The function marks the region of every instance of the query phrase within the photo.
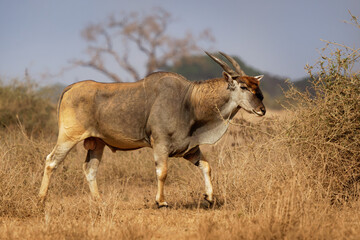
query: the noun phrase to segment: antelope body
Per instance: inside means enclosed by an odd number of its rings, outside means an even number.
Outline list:
[[[64,91],[59,102],[58,111],[59,133],[56,145],[51,153],[47,156],[43,178],[39,194],[41,203],[45,200],[52,172],[63,161],[67,154],[77,143],[84,140],[84,146],[88,151],[83,168],[93,197],[99,199],[100,197],[96,181],[96,174],[102,155],[104,147],[107,146],[114,151],[119,150],[130,150],[145,147],[153,148],[158,186],[156,197],[156,202],[159,207],[167,206],[163,193],[164,185],[167,174],[167,157],[183,157],[199,167],[202,171],[205,181],[205,199],[211,203],[213,202],[213,189],[211,181],[211,170],[209,164],[200,151],[199,144],[212,144],[218,141],[226,131],[229,125],[228,120],[232,119],[240,108],[260,116],[265,115],[265,108],[262,102],[263,97],[259,87],[259,82],[262,76],[251,77],[244,74],[237,63],[230,57],[222,53],[234,66],[236,71],[232,70],[226,63],[211,54],[206,53],[225,69],[222,78],[212,79],[199,83],[190,82],[182,76],[174,73],[164,72],[156,72],[135,83],[101,83],[93,81],[84,81],[68,86]]]

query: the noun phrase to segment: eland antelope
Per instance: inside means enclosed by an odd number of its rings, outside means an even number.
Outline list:
[[[46,197],[52,173],[64,159],[70,150],[78,143],[84,140],[84,147],[88,151],[83,168],[92,196],[96,199],[100,198],[96,180],[96,176],[105,145],[113,151],[120,150],[130,150],[148,147],[153,148],[157,180],[157,187],[156,202],[159,207],[167,206],[164,196],[164,183],[167,176],[167,157],[183,157],[201,169],[205,182],[205,198],[208,202],[213,203],[213,189],[211,181],[211,168],[198,146],[204,144],[214,144],[222,137],[228,128],[229,122],[241,108],[251,113],[261,116],[265,115],[266,110],[262,102],[263,96],[259,86],[262,75],[253,77],[246,75],[235,60],[229,56],[220,52],[234,66],[234,70],[222,60],[208,52],[205,53],[221,66],[224,70],[221,78],[211,79],[201,82],[191,82],[179,74],[167,72],[156,72],[149,75],[140,81],[131,83],[101,83],[89,80],[76,83],[65,88],[59,101],[58,108],[58,122],[59,132],[57,142],[53,150],[46,158],[44,173],[39,193],[40,202],[44,202]]]

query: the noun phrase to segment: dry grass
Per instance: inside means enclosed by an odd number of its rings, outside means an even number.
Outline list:
[[[312,167],[305,164],[292,149],[278,133],[287,118],[274,116],[263,119],[254,124],[241,120],[235,121],[228,134],[215,146],[203,147],[213,167],[213,179],[217,202],[215,208],[209,209],[203,199],[203,180],[200,173],[196,167],[181,159],[170,159],[169,174],[166,184],[166,196],[171,208],[156,210],[154,203],[156,184],[154,166],[150,149],[128,152],[113,153],[106,151],[98,176],[100,190],[103,194],[103,202],[93,202],[90,197],[87,184],[81,169],[86,154],[81,145],[74,149],[55,173],[49,192],[48,200],[44,208],[38,206],[36,197],[40,183],[43,169],[44,159],[54,145],[54,139],[44,138],[30,139],[21,130],[1,132],[0,199],[0,239],[149,239],[159,238],[164,239],[274,239],[315,238],[328,239],[341,238],[356,239],[360,234],[360,201],[354,198],[342,205],[331,205],[331,192],[314,175]]]

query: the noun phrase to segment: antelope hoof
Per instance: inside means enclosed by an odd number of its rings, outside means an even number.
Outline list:
[[[161,203],[157,202],[156,203],[156,204],[159,209],[162,208],[168,208],[168,206],[167,202],[159,202]]]
[[[212,197],[208,197],[210,196],[206,194],[204,194],[204,199],[211,205],[209,206],[213,206],[214,202]]]
[[[38,204],[40,205],[44,205],[45,203],[45,198],[47,197],[41,196],[39,194],[38,199]]]
[[[102,198],[99,196],[91,196],[91,198],[94,202],[98,202],[99,203],[103,202]]]
[[[44,209],[45,207],[45,198],[44,197],[40,197],[39,195],[38,200],[36,204],[36,206],[40,209]]]

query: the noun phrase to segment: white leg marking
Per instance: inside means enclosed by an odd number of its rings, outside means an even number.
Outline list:
[[[203,160],[200,160],[199,164],[199,168],[200,168],[203,174],[205,183],[205,190],[207,197],[206,195],[206,200],[208,200],[210,202],[214,201],[213,200],[213,187],[211,181],[211,170],[210,166],[208,162]]]
[[[156,168],[156,172],[158,183],[158,188],[156,196],[156,202],[160,208],[161,207],[168,206],[167,202],[165,201],[164,194],[164,185],[167,175],[167,155],[163,154],[159,155],[154,149],[154,157]]]
[[[77,142],[64,142],[56,145],[51,153],[46,157],[46,161],[44,171],[44,173],[39,193],[40,202],[44,202],[44,201],[46,197],[50,181],[51,176],[53,172],[58,166],[65,158],[67,154],[72,148],[76,143]]]
[[[97,173],[100,162],[102,157],[103,151],[105,145],[100,141],[97,141],[95,145],[97,147],[93,150],[88,150],[88,151],[85,162],[84,161],[83,167],[84,173],[88,182],[90,191],[92,196],[96,199],[100,199],[100,195],[98,189],[96,178]]]

